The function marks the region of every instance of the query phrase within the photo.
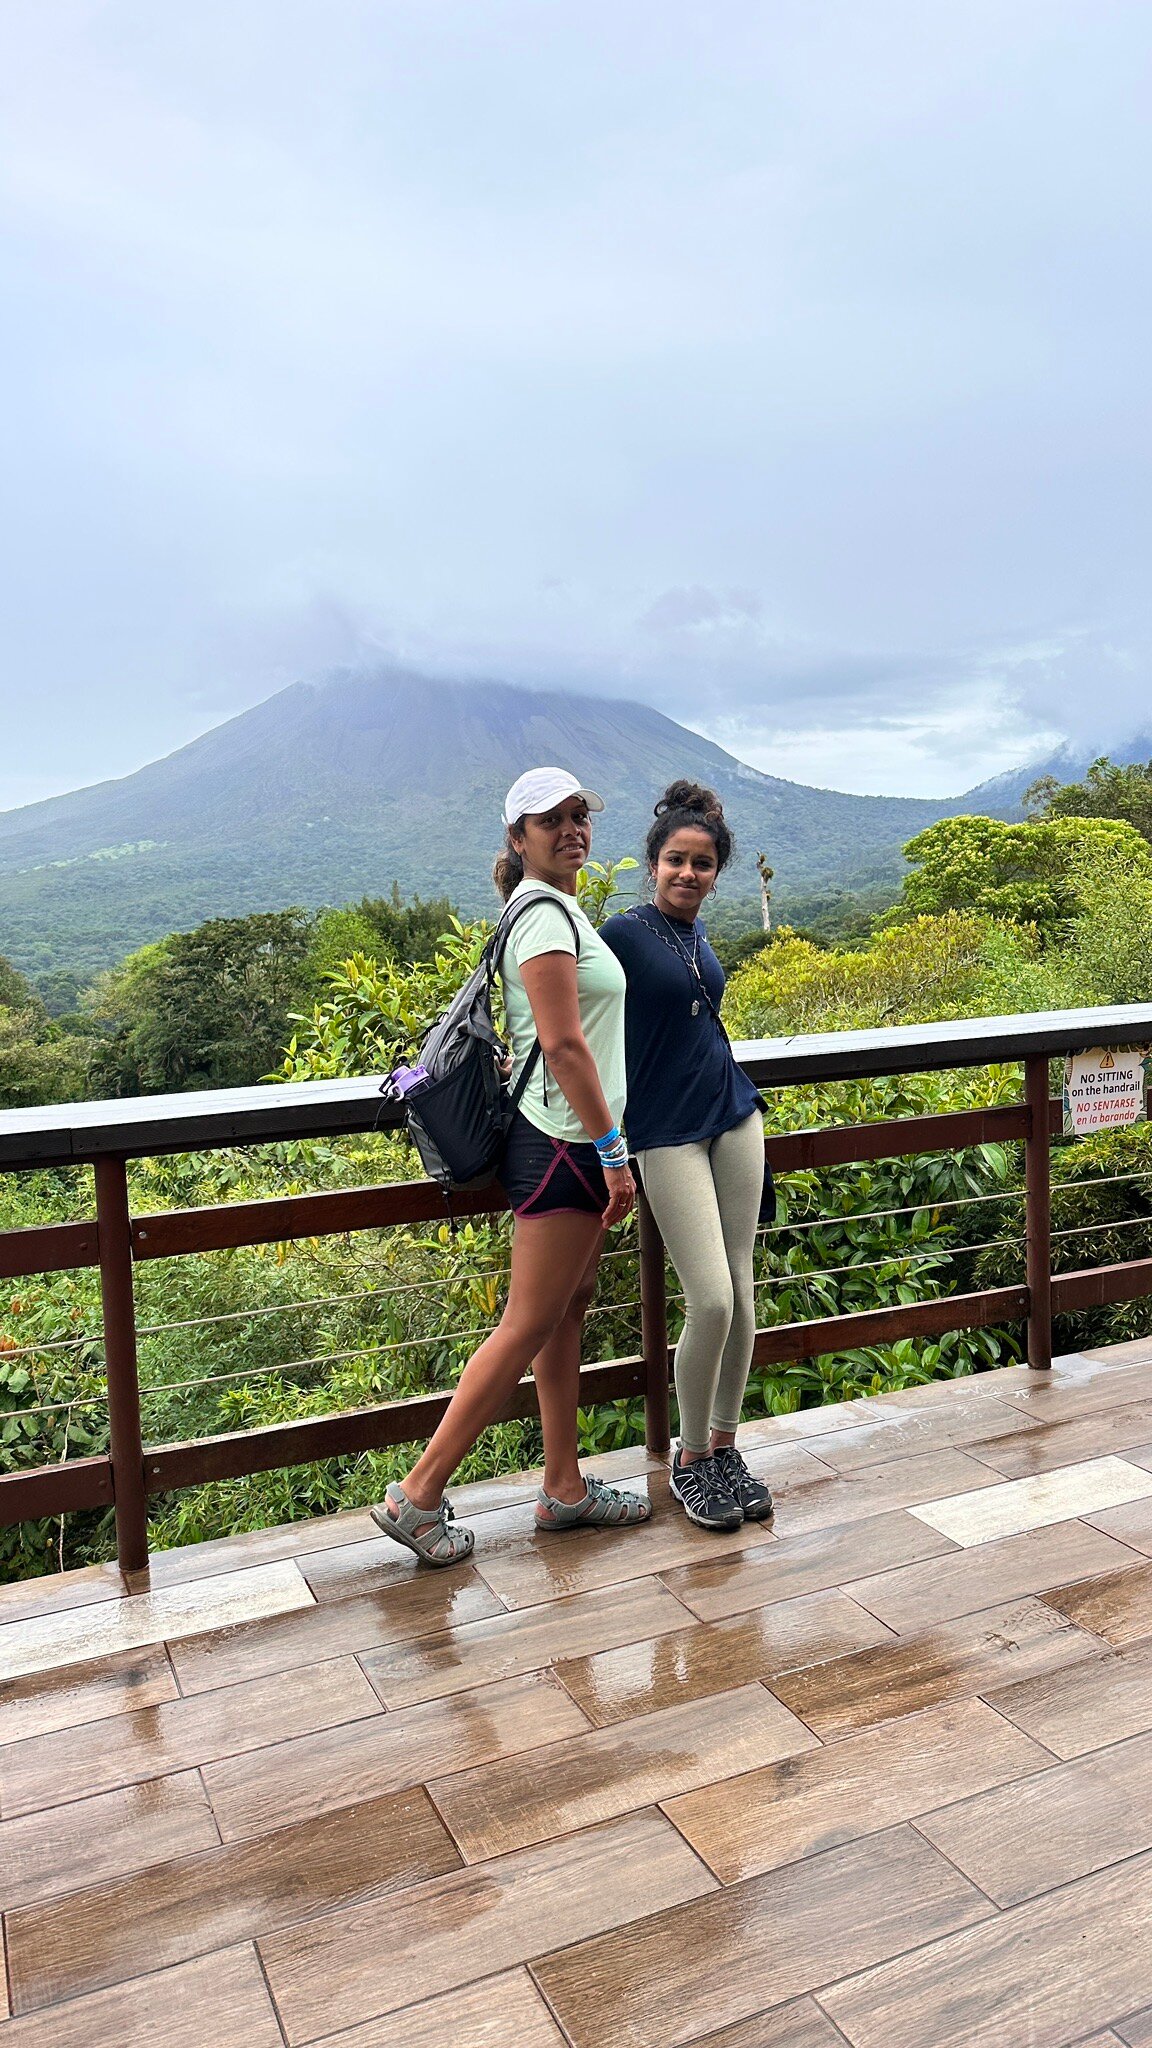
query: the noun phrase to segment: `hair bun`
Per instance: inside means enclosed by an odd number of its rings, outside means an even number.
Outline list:
[[[714,791],[696,782],[681,778],[670,784],[654,808],[654,816],[660,818],[673,811],[685,811],[699,816],[707,822],[716,823],[722,821],[724,815],[721,801]]]
[[[729,863],[735,851],[733,836],[724,816],[723,806],[715,791],[699,783],[685,778],[672,781],[654,807],[654,821],[647,834],[645,849],[649,867],[654,870],[662,848],[671,836],[679,830],[701,828],[709,834],[716,848],[718,873]]]

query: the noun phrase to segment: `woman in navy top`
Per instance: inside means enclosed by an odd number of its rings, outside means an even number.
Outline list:
[[[750,1474],[735,1444],[755,1332],[753,1252],[764,1181],[763,1103],[734,1057],[718,1014],[726,977],[698,919],[699,908],[733,854],[733,840],[715,793],[679,780],[660,798],[645,846],[654,899],[608,920],[601,932],[626,971],[627,1132],[644,1188],[685,1295],[685,1321],[674,1361],[681,1436],[670,1485],[691,1520],[708,1529],[727,1529],[772,1515],[772,1494]]]

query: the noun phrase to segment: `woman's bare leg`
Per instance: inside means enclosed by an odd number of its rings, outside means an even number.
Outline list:
[[[578,1463],[577,1415],[583,1324],[595,1287],[596,1275],[604,1243],[604,1233],[598,1218],[592,1215],[586,1219],[569,1218],[570,1223],[585,1220],[593,1226],[591,1251],[560,1323],[533,1360],[532,1369],[536,1383],[544,1442],[544,1490],[553,1498],[575,1505],[587,1491]]]
[[[499,1325],[478,1348],[464,1369],[448,1410],[423,1454],[402,1483],[405,1495],[417,1506],[435,1512],[453,1472],[485,1428],[494,1421],[533,1361],[548,1344],[561,1321],[586,1270],[594,1243],[603,1236],[599,1217],[567,1213],[517,1221],[514,1231],[508,1301]]]

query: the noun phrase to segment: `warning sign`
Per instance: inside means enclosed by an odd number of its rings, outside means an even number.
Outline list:
[[[1064,1101],[1064,1126],[1066,1134],[1078,1136],[1123,1127],[1147,1118],[1146,1093],[1152,1048],[1145,1046],[1132,1048],[1096,1048],[1071,1055],[1065,1062]]]

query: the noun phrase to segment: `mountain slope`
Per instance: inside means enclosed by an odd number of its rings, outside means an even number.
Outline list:
[[[1051,754],[986,781],[967,793],[964,802],[975,812],[1008,813],[1019,808],[1026,790],[1039,778],[1051,776],[1061,783],[1080,782],[1102,750],[1064,744]],[[1152,729],[1147,729],[1125,742],[1110,745],[1107,750],[1109,759],[1121,765],[1152,760]]]
[[[728,808],[743,854],[722,887],[729,900],[755,897],[754,855],[762,848],[774,864],[779,897],[832,883],[898,875],[902,842],[960,802],[858,796],[812,788],[765,775],[647,706],[615,699],[435,680],[393,669],[292,686],[171,755],[128,776],[0,815],[0,949],[27,971],[63,964],[83,972],[113,962],[139,943],[206,918],[298,903],[310,906],[384,892],[395,879],[406,893],[449,894],[469,913],[491,907],[490,864],[500,840],[499,811],[505,788],[527,764],[559,761],[603,792],[609,810],[596,826],[594,855],[639,854],[654,799],[672,777],[685,774],[712,783]]]

